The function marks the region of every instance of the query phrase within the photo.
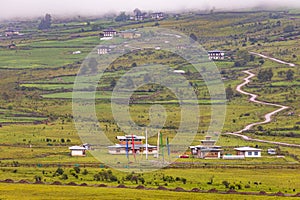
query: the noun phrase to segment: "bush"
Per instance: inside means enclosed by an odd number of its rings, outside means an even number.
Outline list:
[[[84,169],[82,173],[83,175],[87,175],[88,173],[87,169]]]
[[[63,180],[67,180],[68,178],[67,174],[63,174],[61,178]]]
[[[80,173],[80,167],[76,166],[73,168],[77,174]]]
[[[230,183],[229,182],[225,180],[226,181],[222,181],[222,184],[227,188],[229,188]]]
[[[64,172],[64,170],[63,169],[59,167],[59,169],[58,167],[54,175],[54,176],[58,175],[62,175]]]

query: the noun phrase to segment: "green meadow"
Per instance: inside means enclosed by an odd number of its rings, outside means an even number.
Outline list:
[[[89,199],[257,199],[295,199],[296,197],[269,196],[279,192],[292,196],[300,192],[299,173],[300,149],[266,143],[246,141],[240,138],[223,134],[240,130],[249,124],[264,121],[264,115],[278,108],[250,102],[247,96],[239,94],[235,89],[247,75],[242,71],[249,70],[257,75],[242,90],[256,94],[259,100],[288,106],[289,108],[273,116],[270,123],[254,127],[243,134],[258,139],[296,144],[300,143],[299,77],[299,40],[300,22],[289,18],[300,15],[296,10],[290,12],[276,11],[225,12],[208,14],[192,13],[183,13],[177,17],[170,15],[167,19],[157,22],[150,20],[142,22],[115,22],[113,18],[91,19],[87,22],[74,19],[56,23],[48,31],[37,31],[37,21],[29,21],[20,26],[25,34],[23,38],[3,38],[0,43],[0,181],[11,179],[16,182],[22,180],[30,183],[40,181],[46,184],[0,183],[0,199],[71,199],[82,197]],[[262,158],[247,158],[243,160],[216,160],[191,158],[178,158],[168,167],[148,173],[131,172],[131,167],[136,163],[128,163],[127,173],[110,168],[101,161],[91,155],[93,150],[87,150],[87,157],[71,157],[68,147],[75,145],[82,145],[83,141],[79,136],[72,107],[72,98],[80,94],[83,102],[93,95],[95,90],[95,113],[98,121],[95,130],[102,131],[112,143],[118,143],[116,136],[127,134],[119,127],[112,114],[112,94],[117,82],[129,71],[139,66],[154,66],[165,65],[173,69],[185,70],[183,76],[189,83],[198,99],[185,102],[199,104],[198,128],[191,145],[198,145],[208,132],[210,124],[215,125],[224,117],[216,144],[222,146],[225,154],[236,154],[234,147],[247,146],[262,148]],[[221,49],[227,53],[224,61],[215,61],[227,95],[225,101],[221,98],[212,99],[208,89],[217,82],[212,80],[208,85],[196,68],[179,56],[169,52],[149,50],[134,51],[124,55],[110,64],[99,81],[94,73],[98,69],[87,68],[85,74],[80,67],[87,55],[98,45],[109,45],[112,41],[100,41],[100,34],[105,28],[114,27],[118,30],[157,26],[195,35],[198,42],[207,50]],[[174,79],[175,92],[156,84],[149,84],[138,87],[130,97],[128,109],[132,121],[141,127],[151,126],[151,107],[158,104],[164,107],[165,113],[156,113],[166,116],[161,133],[171,139],[176,135],[182,116],[180,102],[175,93],[185,94],[180,84]],[[132,80],[151,80],[143,70],[129,74],[126,86],[131,89],[135,86]],[[293,67],[251,55],[247,51],[252,51],[295,63]],[[226,194],[230,189],[239,192],[266,192],[268,195],[258,195]],[[89,187],[60,185],[49,185],[56,181],[65,184],[72,182],[79,184],[86,183]],[[177,187],[189,190],[196,188],[204,192],[182,192],[168,191]],[[260,72],[272,69],[272,78],[266,81]],[[208,72],[209,63],[202,63],[195,67]],[[76,85],[77,91],[73,91],[78,72],[83,73],[79,80],[80,85]],[[155,134],[149,137],[149,143],[154,145],[158,142]],[[275,148],[278,155],[267,155],[268,148]],[[125,127],[135,134],[142,134],[144,127],[137,130]],[[0,29],[1,34],[10,25],[4,21]],[[16,49],[5,48],[12,42],[16,44]],[[186,119],[189,123],[193,121],[192,115],[186,115]],[[153,190],[159,187],[166,187],[167,191]],[[121,184],[131,188],[114,188]],[[218,110],[217,115],[212,116],[213,108]],[[95,187],[99,184],[105,184],[107,188]],[[286,77],[289,70],[293,73],[292,77]],[[132,189],[140,185],[147,189]],[[215,189],[219,193],[205,193]],[[117,42],[123,42],[122,38],[116,37]],[[112,158],[109,154],[105,153],[106,158]],[[286,29],[292,24],[293,30]],[[190,154],[188,146],[185,153]],[[157,133],[157,126],[152,129]],[[80,54],[72,53],[81,50]],[[117,97],[123,99],[126,95]],[[226,112],[222,114],[222,107]]]

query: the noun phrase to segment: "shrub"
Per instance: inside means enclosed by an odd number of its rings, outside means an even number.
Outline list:
[[[84,169],[82,173],[83,175],[87,175],[88,173],[87,169]]]
[[[62,174],[61,180],[62,179],[63,180],[67,180],[68,178],[67,174]]]
[[[226,181],[222,181],[222,184],[227,188],[229,188],[230,183],[229,182],[225,180]]]
[[[80,167],[76,166],[72,169],[74,169],[76,173],[80,173]]]

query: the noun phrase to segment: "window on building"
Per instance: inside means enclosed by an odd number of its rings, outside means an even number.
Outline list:
[[[252,152],[248,152],[248,155],[251,156],[252,154]]]
[[[254,155],[257,156],[258,156],[258,152],[254,152]]]

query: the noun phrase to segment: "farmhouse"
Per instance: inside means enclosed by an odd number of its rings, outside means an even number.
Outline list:
[[[208,55],[210,60],[224,60],[225,56],[225,52],[224,51],[214,50],[212,51],[208,51]]]
[[[125,39],[132,39],[141,37],[141,33],[136,32],[136,31],[135,29],[131,29],[131,30],[122,31],[119,33],[120,37],[124,38]]]
[[[237,155],[243,155],[245,157],[261,157],[261,149],[254,148],[250,147],[238,147],[240,148],[235,148],[235,149],[237,153]]]
[[[159,20],[164,19],[165,16],[163,12],[154,12],[156,13],[151,13],[151,15],[150,15],[152,19],[154,19]]]
[[[97,50],[97,53],[100,55],[108,54],[112,49],[108,46],[99,46]]]
[[[146,14],[141,12],[141,10],[140,10],[137,8],[133,11],[134,15],[134,16],[130,18],[133,20],[138,21],[142,21],[146,18]]]
[[[70,152],[71,156],[86,156],[86,148],[79,146],[71,146],[70,148],[69,146],[69,151],[70,149],[71,153]]]
[[[6,30],[5,32],[5,36],[8,37],[13,36],[20,35],[19,31],[13,30]]]
[[[209,159],[217,159],[221,158],[221,155],[223,151],[221,148],[221,146],[215,146],[215,144],[216,140],[212,140],[210,136],[206,136],[205,140],[201,140],[201,145],[194,146],[190,146],[191,151],[192,155],[196,155],[194,156],[198,158]]]
[[[108,146],[108,150],[110,154],[134,154],[132,153],[141,154],[146,154],[146,149],[148,149],[148,154],[157,154],[157,147],[152,145],[147,144],[143,144],[143,140],[146,138],[144,136],[130,135],[126,135],[124,136],[119,136],[115,137],[119,140],[119,143],[112,146]]]
[[[14,44],[10,44],[6,47],[9,49],[16,49],[16,45]]]
[[[116,35],[117,33],[117,31],[110,27],[110,28],[104,30],[103,32],[103,36],[106,37],[112,37]]]

